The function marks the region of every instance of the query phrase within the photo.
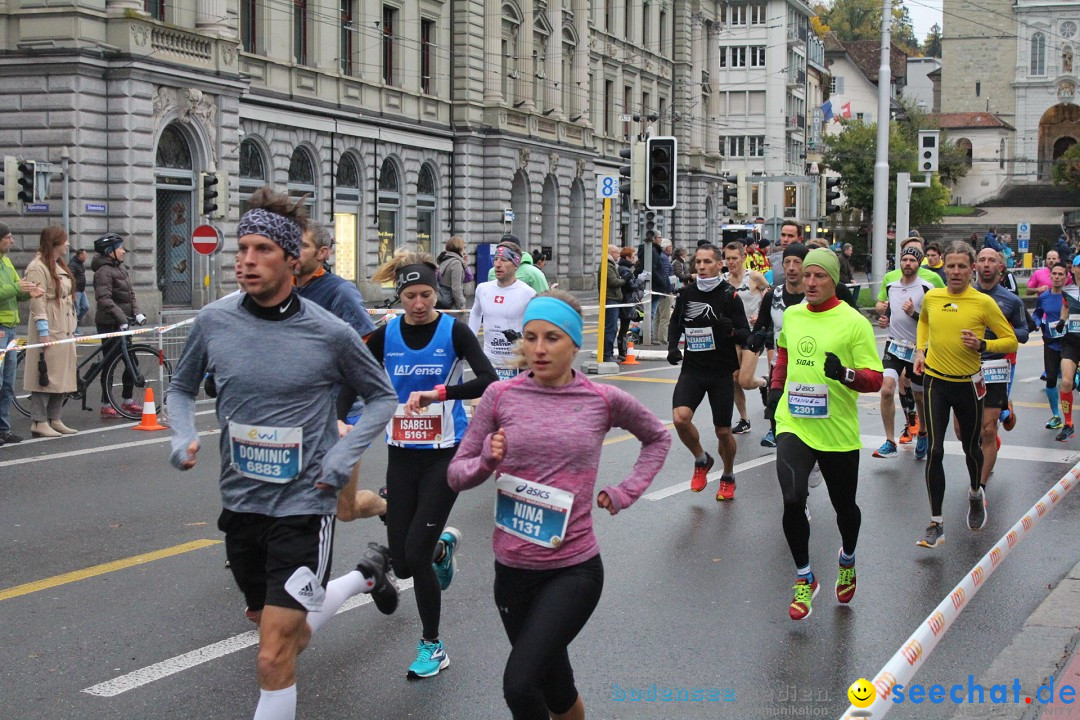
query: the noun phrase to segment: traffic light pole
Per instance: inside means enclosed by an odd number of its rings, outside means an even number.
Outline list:
[[[932,175],[928,173],[924,177],[924,182],[911,183],[911,173],[903,173],[897,173],[896,200],[895,246],[893,250],[896,260],[896,266],[899,267],[899,261],[900,243],[907,238],[910,232],[910,204],[912,188],[930,188],[932,183]]]

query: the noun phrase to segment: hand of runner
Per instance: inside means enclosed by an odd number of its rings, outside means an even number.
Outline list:
[[[618,511],[608,494],[604,491],[600,491],[597,497],[597,507],[607,510],[610,515],[616,515]]]
[[[490,445],[492,458],[498,463],[502,461],[505,455],[506,443],[505,432],[503,428],[499,428],[496,432],[490,435]]]
[[[919,350],[917,350],[914,356],[913,365],[913,370],[915,375],[919,375],[923,374],[925,363],[925,356],[923,352]]]
[[[880,328],[885,328],[889,326],[890,320],[886,314],[881,314],[878,319],[878,324]]]
[[[339,435],[339,439],[343,438],[352,430],[354,426],[348,424],[343,421],[339,420],[337,422]]]
[[[827,352],[825,354],[824,372],[825,376],[838,382],[843,382],[846,369],[838,357],[835,353]]]
[[[667,361],[672,365],[677,365],[681,361],[682,357],[682,353],[677,348],[669,351],[667,355]]]
[[[200,447],[199,441],[195,440],[190,443],[187,450],[188,454],[188,459],[181,462],[181,470],[191,470],[196,464],[196,456]]]
[[[410,416],[419,413],[430,404],[438,400],[439,394],[437,390],[429,390],[427,391],[415,391],[411,393],[408,400],[405,404],[404,409],[406,416]]]
[[[980,340],[974,332],[968,329],[961,329],[961,335],[962,343],[970,349],[978,350],[980,344]]]
[[[912,300],[913,299],[909,298],[903,303],[902,308],[903,312],[909,315],[909,316],[913,314],[914,310],[914,305]]]

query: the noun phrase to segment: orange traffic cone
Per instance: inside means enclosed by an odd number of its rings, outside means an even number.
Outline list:
[[[140,424],[131,429],[135,430],[148,431],[167,430],[167,426],[162,425],[158,423],[153,391],[148,385],[145,392],[142,418]]]
[[[618,364],[623,365],[636,365],[640,364],[636,359],[634,352],[634,344],[632,340],[629,339],[626,359]]]

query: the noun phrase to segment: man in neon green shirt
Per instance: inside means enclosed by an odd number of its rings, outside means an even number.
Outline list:
[[[5,349],[14,341],[19,320],[18,303],[34,297],[40,297],[43,291],[36,285],[20,279],[11,261],[7,256],[15,243],[9,228],[6,224],[0,222],[0,349]],[[16,355],[12,353],[4,356],[3,366],[0,370],[0,445],[19,442],[23,439],[11,431],[10,420],[10,407],[14,396],[15,388]]]
[[[836,595],[838,602],[846,604],[853,598],[856,589],[855,550],[862,518],[856,499],[861,438],[856,401],[858,393],[877,393],[882,385],[883,368],[877,352],[872,326],[857,310],[837,299],[835,290],[839,280],[839,262],[834,252],[823,248],[810,251],[802,263],[806,304],[789,307],[784,311],[783,325],[777,341],[777,360],[772,377],[769,403],[775,408],[777,452],[776,469],[784,500],[783,528],[796,565],[798,577],[788,615],[794,620],[806,619],[811,613],[811,603],[820,586],[809,565],[809,521],[805,513],[809,474],[815,463],[819,465],[837,516],[843,543],[840,551]]]

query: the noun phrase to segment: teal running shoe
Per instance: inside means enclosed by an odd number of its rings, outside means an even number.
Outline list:
[[[421,639],[417,647],[417,657],[409,667],[407,675],[407,679],[418,679],[432,677],[449,666],[449,660],[441,640],[432,643]]]
[[[927,456],[928,448],[928,436],[924,434],[916,435],[916,443],[914,456],[916,460],[923,460]]]
[[[447,526],[439,539],[444,548],[442,559],[433,562],[433,567],[439,582],[440,588],[444,591],[450,587],[456,571],[456,549],[461,540],[461,530]]]

